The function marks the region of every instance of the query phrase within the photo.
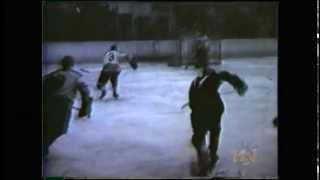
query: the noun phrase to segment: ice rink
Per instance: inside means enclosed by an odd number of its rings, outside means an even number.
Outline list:
[[[191,82],[198,73],[191,67],[187,70],[182,67],[169,67],[164,63],[140,63],[137,71],[129,69],[129,65],[124,63],[119,78],[119,100],[113,99],[109,84],[106,99],[94,101],[91,119],[82,119],[72,118],[70,122],[70,128],[67,134],[61,137],[51,146],[49,155],[45,165],[44,175],[49,176],[80,177],[133,178],[184,178],[191,177],[196,157],[195,151],[190,143],[192,133],[189,115],[190,111],[188,107],[181,109],[182,105],[187,102],[188,89]],[[278,176],[277,129],[273,127],[272,120],[277,114],[277,57],[272,57],[259,58],[225,59],[222,65],[214,67],[219,71],[226,70],[237,74],[245,80],[249,87],[247,94],[242,97],[237,95],[230,85],[225,82],[220,89],[221,95],[224,101],[226,110],[222,120],[222,128],[218,153],[220,157],[215,173],[218,176],[252,178],[269,178]],[[95,86],[101,67],[99,64],[82,64],[75,67],[87,69],[90,73],[83,73],[83,78],[88,84],[94,97],[98,96]],[[46,73],[55,68],[54,66],[44,67]],[[74,106],[79,106],[77,101]]]

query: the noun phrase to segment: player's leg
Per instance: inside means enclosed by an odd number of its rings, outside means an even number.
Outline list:
[[[203,149],[205,142],[205,137],[206,131],[202,129],[193,129],[193,133],[192,138],[191,140],[192,144],[196,150],[198,155],[200,154],[202,149]]]
[[[121,72],[112,72],[111,77],[111,83],[113,91],[113,96],[114,98],[118,98],[119,96],[117,92],[118,78],[118,77],[120,73]]]
[[[193,134],[191,140],[192,145],[194,146],[197,152],[198,154],[202,148],[203,148],[205,140],[205,135],[206,131],[205,130],[202,126],[203,126],[201,122],[200,115],[201,112],[192,111],[190,118],[191,118],[191,124],[193,132]]]
[[[217,153],[218,148],[219,144],[219,141],[221,129],[220,124],[219,124],[215,127],[210,129],[210,143],[209,147],[210,151],[210,164],[209,166],[210,170],[213,170],[216,164],[219,159],[219,157]]]
[[[51,116],[50,117],[46,117],[47,121],[48,122],[44,123],[44,127],[45,133],[44,131],[45,139],[44,137],[45,147],[47,148],[58,138],[62,135],[68,132],[69,124],[71,117],[73,102],[73,101],[67,98],[63,97],[56,97],[52,102],[51,108],[46,110],[50,112],[47,114]]]
[[[200,166],[199,176],[206,176],[207,174],[207,164],[206,166],[207,158],[205,148],[205,138],[207,131],[208,130],[204,127],[203,126],[201,122],[201,118],[200,120],[198,115],[198,118],[193,112],[191,115],[191,121],[192,125],[193,133],[191,141],[196,151],[198,160],[199,168]]]
[[[103,98],[106,94],[105,86],[110,78],[110,73],[106,71],[101,71],[100,75],[98,79],[97,85],[96,86],[98,90],[101,90],[101,94],[99,98],[99,99],[103,99]]]
[[[49,153],[49,148],[53,142],[54,142],[57,137],[57,127],[59,115],[59,109],[60,103],[55,99],[57,98],[51,98],[47,97],[45,100],[44,106],[43,109],[44,107],[43,125],[43,150],[43,157],[45,158]]]
[[[208,157],[207,150],[206,152],[205,145],[205,139],[206,133],[207,131],[203,129],[197,129],[199,130],[194,130],[194,132],[192,138],[192,143],[196,151],[197,155],[198,165],[200,169],[199,170],[198,175],[201,176],[205,176],[207,175]]]

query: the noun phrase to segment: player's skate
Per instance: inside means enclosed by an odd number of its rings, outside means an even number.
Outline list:
[[[208,166],[208,171],[210,175],[211,173],[211,175],[215,173],[213,173],[214,171],[216,166],[219,159],[219,158],[216,154],[214,157],[213,155],[210,159]]]
[[[106,93],[106,91],[107,90],[103,89],[99,98],[101,100],[105,97]]]
[[[209,162],[209,155],[207,150],[205,149],[203,149],[199,151],[198,156],[198,163],[199,169],[198,176],[202,177],[207,176],[208,176],[209,172],[208,170]]]
[[[118,93],[114,91],[113,92],[113,97],[116,99],[120,98],[119,97]]]

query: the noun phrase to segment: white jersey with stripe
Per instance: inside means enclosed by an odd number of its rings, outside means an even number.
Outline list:
[[[119,64],[119,58],[126,56],[126,54],[125,53],[121,53],[117,51],[113,50],[109,51],[105,54],[103,61],[104,64]]]

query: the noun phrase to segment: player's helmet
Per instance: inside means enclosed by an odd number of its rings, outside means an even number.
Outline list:
[[[70,69],[73,65],[74,67],[74,61],[73,57],[69,56],[64,56],[60,63],[63,69]]]
[[[116,45],[112,45],[110,48],[110,50],[117,50],[117,46]]]

